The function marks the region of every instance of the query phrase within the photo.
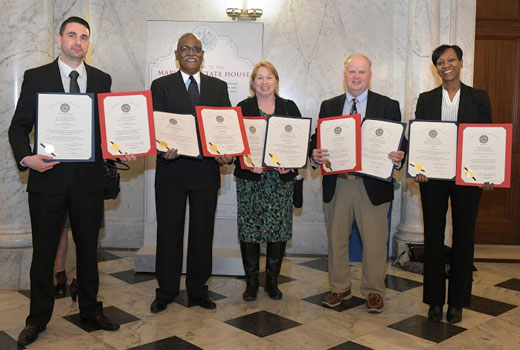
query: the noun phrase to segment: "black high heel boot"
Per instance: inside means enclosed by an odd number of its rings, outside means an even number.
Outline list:
[[[278,278],[280,271],[284,253],[285,252],[286,242],[267,242],[266,263],[266,278],[265,282],[264,289],[268,294],[270,298],[278,300],[282,299],[283,295],[278,286]]]
[[[246,289],[243,294],[243,299],[246,301],[252,301],[256,300],[259,287],[259,281],[258,279],[259,269],[260,243],[252,243],[240,241],[240,246],[243,264],[245,273],[246,285]]]
[[[56,280],[56,284],[54,290],[55,297],[61,297],[65,295],[66,291],[67,276],[65,271],[60,271],[55,274]]]
[[[76,301],[78,292],[78,285],[77,280],[78,279],[74,278],[73,279],[70,285],[69,284],[69,289],[70,295],[74,303]]]

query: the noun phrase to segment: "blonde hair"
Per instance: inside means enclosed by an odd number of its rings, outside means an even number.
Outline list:
[[[277,82],[278,83],[275,89],[275,94],[278,95],[279,91],[278,84],[279,86],[279,76],[277,71],[273,64],[268,61],[260,61],[255,65],[251,74],[249,87],[253,97],[256,93],[254,85],[254,80],[258,72],[258,71],[261,67],[265,67],[267,69],[274,75]]]

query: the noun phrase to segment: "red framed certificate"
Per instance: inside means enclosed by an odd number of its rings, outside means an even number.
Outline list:
[[[196,106],[196,111],[203,155],[206,157],[217,157],[225,155],[230,156],[239,156],[250,153],[243,120],[242,112],[240,107],[218,107]]]
[[[459,124],[458,137],[458,145],[456,175],[456,184],[467,186],[481,186],[487,182],[491,183],[495,187],[510,188],[511,163],[512,141],[512,124]]]
[[[257,116],[259,117],[248,117],[244,116],[243,119],[247,139],[250,150],[250,153],[240,156],[239,160],[240,160],[241,169],[250,170],[256,167],[260,167],[264,170],[273,170],[269,168],[262,167],[262,161],[266,130],[267,126],[267,117]]]
[[[353,114],[355,115],[338,116],[319,118],[317,124],[317,148],[327,149],[329,154],[329,160],[320,166],[322,175],[328,175],[358,171],[362,169],[361,158],[361,114]]]
[[[152,98],[150,89],[145,91],[121,93],[102,93],[98,94],[100,125],[103,158],[108,159],[121,157],[125,153],[133,154],[136,156],[144,156],[156,154],[155,138],[155,131],[153,115]]]

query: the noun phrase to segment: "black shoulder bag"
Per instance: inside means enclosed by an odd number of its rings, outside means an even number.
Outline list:
[[[296,175],[294,179],[293,201],[293,204],[295,208],[302,208],[303,204],[303,183],[304,179],[302,175],[298,174],[296,171]],[[289,114],[287,106],[287,100],[283,98],[285,108],[285,112],[286,116],[289,116]]]
[[[124,163],[119,159],[108,159],[104,161],[104,169],[105,173],[106,185],[104,192],[104,199],[116,199],[120,191],[120,175],[118,170],[129,170],[129,165]]]

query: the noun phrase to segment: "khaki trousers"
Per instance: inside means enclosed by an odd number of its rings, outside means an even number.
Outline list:
[[[349,257],[349,241],[354,220],[357,224],[363,245],[362,260],[362,277],[361,292],[365,296],[372,292],[384,293],[385,289],[388,231],[388,222],[387,217],[390,206],[390,202],[375,206],[371,203],[366,191],[362,178],[346,179],[338,177],[334,196],[330,203],[325,203],[325,214],[328,230],[328,254],[329,280],[332,291],[338,293],[344,292],[351,288],[351,271]]]

